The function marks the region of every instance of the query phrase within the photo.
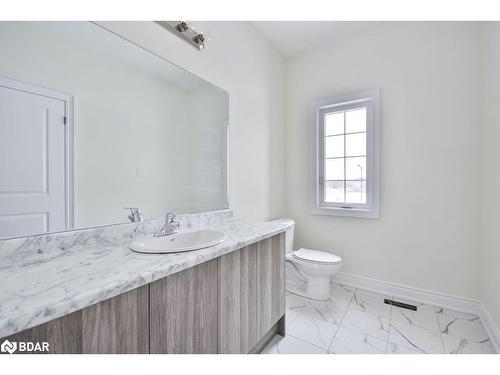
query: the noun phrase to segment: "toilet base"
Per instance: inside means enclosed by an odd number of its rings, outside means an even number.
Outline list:
[[[330,276],[307,276],[307,282],[299,287],[295,288],[288,286],[287,289],[290,293],[296,294],[304,297],[316,300],[323,301],[330,299]]]

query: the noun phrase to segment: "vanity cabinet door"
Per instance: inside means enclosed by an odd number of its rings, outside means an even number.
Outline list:
[[[69,314],[62,317],[34,327],[4,338],[0,338],[0,343],[7,339],[11,342],[31,342],[36,343],[49,342],[49,352],[27,352],[27,354],[78,354],[82,353],[82,310]]]
[[[241,252],[245,249],[241,249],[222,256],[218,258],[218,353],[222,353],[226,354],[233,353],[241,353],[240,336],[241,327],[240,312],[241,297],[240,296],[240,262]]]
[[[285,239],[284,234],[280,234],[219,257],[219,353],[248,353],[255,350],[266,339],[266,335],[275,326],[285,313]],[[280,325],[279,332],[284,333]]]
[[[284,233],[240,249],[219,258],[219,353],[245,353],[257,351],[271,329],[275,328],[278,322],[285,312],[285,252]],[[284,333],[280,325],[279,332]]]
[[[259,339],[258,319],[257,262],[257,243],[225,255],[219,258],[219,273],[218,277],[219,299],[219,353],[248,353],[257,343]]]
[[[182,353],[186,354],[205,353],[217,353],[217,258],[157,281],[150,284],[150,353]]]
[[[245,248],[240,254],[240,316],[241,326],[240,335],[241,353],[249,353],[255,346],[259,342],[260,338],[258,326],[258,297],[257,268],[258,264],[257,259],[258,244],[256,243]]]
[[[283,233],[262,241],[258,243],[258,300],[259,334],[261,338],[272,328],[285,313],[285,239]]]
[[[49,343],[50,354],[70,354],[93,353],[118,354],[125,353],[149,353],[149,311],[148,304],[149,284],[91,306],[18,333],[7,338],[11,341],[20,342],[20,341],[45,342]],[[37,354],[43,352],[35,352],[31,354]]]
[[[147,285],[128,292],[91,306],[82,310],[82,331],[83,353],[100,353],[127,354],[131,353],[138,354],[149,353],[149,310],[148,306],[149,292],[149,286]]]

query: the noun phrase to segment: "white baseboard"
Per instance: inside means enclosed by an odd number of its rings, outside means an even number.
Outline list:
[[[405,285],[388,282],[351,274],[343,273],[337,273],[332,277],[332,281],[359,288],[381,293],[388,296],[411,300],[413,301],[441,307],[461,312],[479,315],[481,311],[481,304],[479,300],[440,293],[423,289],[416,288]]]
[[[441,307],[460,312],[474,314],[479,316],[497,352],[500,353],[500,330],[496,325],[489,312],[481,301],[464,297],[446,294],[389,282],[346,273],[337,273],[332,277],[332,281],[345,285],[380,293],[389,296]]]

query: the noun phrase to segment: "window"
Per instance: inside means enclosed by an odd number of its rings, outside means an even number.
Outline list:
[[[365,92],[322,100],[313,106],[311,120],[312,162],[311,213],[333,215],[378,218],[379,214],[379,128],[378,120],[379,110],[379,95],[378,90],[372,90]]]

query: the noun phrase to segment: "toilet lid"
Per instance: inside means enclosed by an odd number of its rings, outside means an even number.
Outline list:
[[[301,248],[293,253],[294,257],[304,260],[309,261],[324,263],[337,263],[341,262],[341,258],[333,254],[327,252],[315,250]]]

